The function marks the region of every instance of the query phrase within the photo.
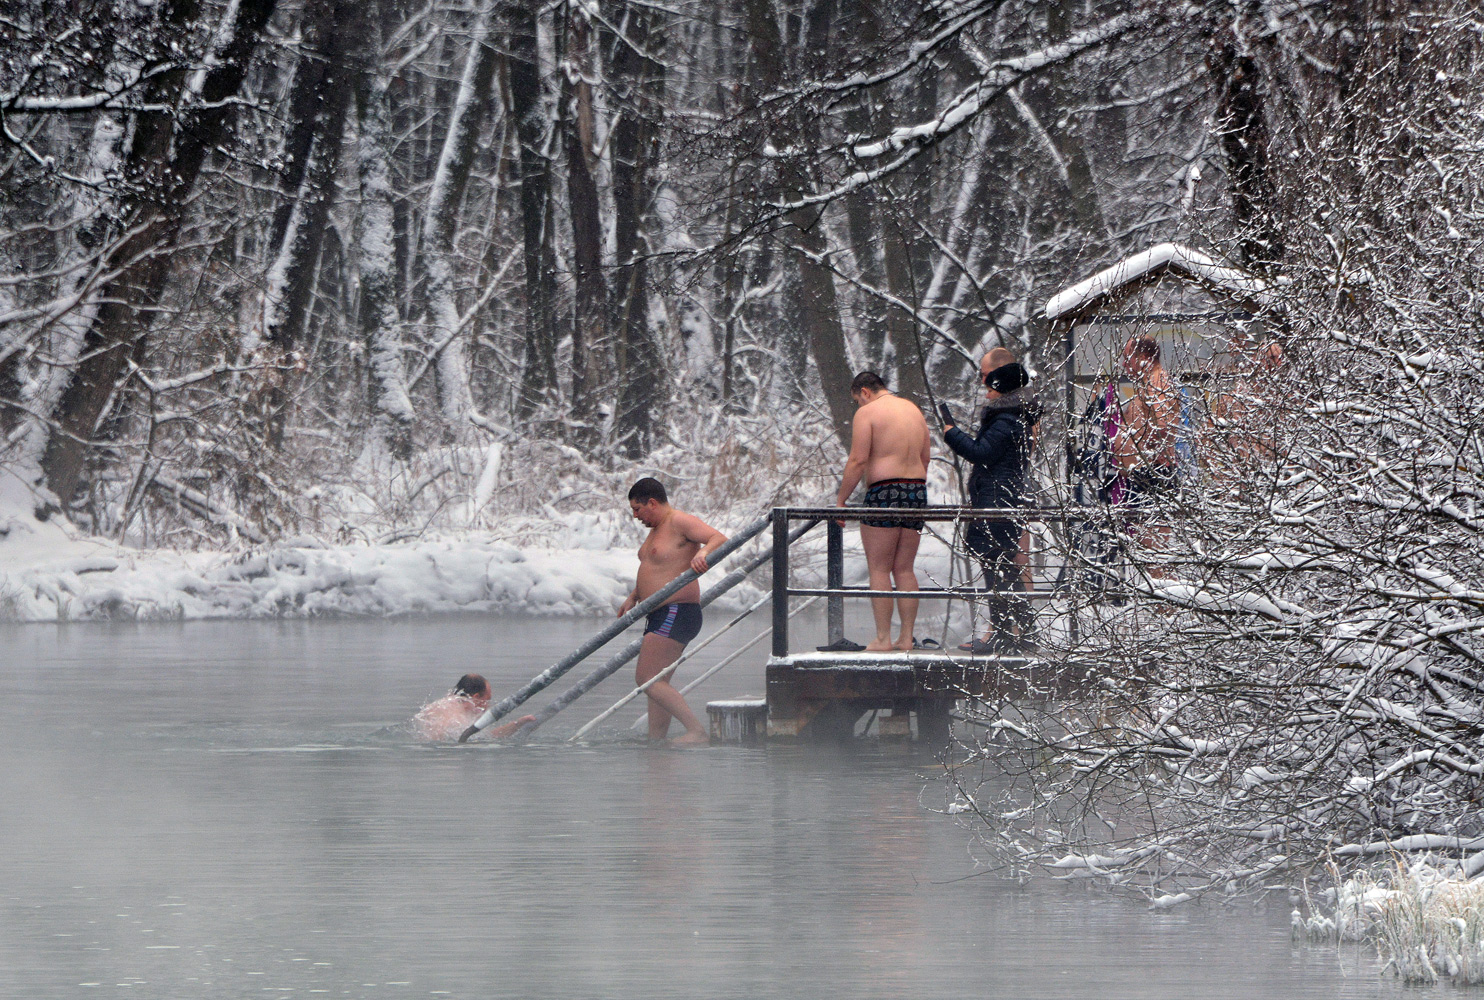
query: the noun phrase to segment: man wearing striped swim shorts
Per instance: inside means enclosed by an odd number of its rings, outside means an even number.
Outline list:
[[[726,536],[694,516],[670,506],[664,485],[648,476],[635,483],[627,497],[633,516],[651,530],[637,552],[640,563],[635,587],[619,610],[620,617],[690,568],[701,574],[708,569],[707,557],[726,541]],[[699,582],[694,580],[672,596],[672,601],[648,614],[636,671],[636,683],[643,685],[677,660],[684,648],[700,631],[702,620]],[[676,688],[666,678],[648,687],[650,739],[666,739],[672,718],[679,720],[686,730],[676,744],[709,743],[709,735]]]

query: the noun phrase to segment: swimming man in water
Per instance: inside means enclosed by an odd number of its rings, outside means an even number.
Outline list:
[[[726,536],[694,516],[670,506],[664,485],[649,476],[636,482],[627,495],[632,515],[651,530],[638,551],[640,563],[635,587],[618,611],[620,617],[690,568],[701,574],[708,569],[707,557],[726,541]],[[645,683],[676,661],[686,645],[700,632],[702,622],[699,582],[694,580],[671,597],[671,602],[649,613],[636,669],[636,684]],[[649,739],[665,739],[672,718],[679,720],[687,731],[675,741],[677,745],[709,743],[709,735],[675,687],[664,679],[648,687]]]
[[[491,700],[490,689],[485,679],[479,674],[467,674],[460,677],[453,690],[447,695],[423,707],[413,719],[413,725],[420,737],[427,740],[457,740],[462,732],[473,724],[488,707]],[[528,723],[535,721],[535,715],[526,715],[514,721],[493,728],[487,731],[491,738],[499,739],[511,736]]]

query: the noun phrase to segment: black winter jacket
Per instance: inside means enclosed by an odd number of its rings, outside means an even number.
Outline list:
[[[1036,402],[1020,390],[989,403],[984,409],[977,437],[972,438],[960,428],[954,427],[945,434],[945,441],[950,449],[974,465],[968,485],[971,505],[975,507],[1014,507],[1024,505],[1028,488],[1028,470],[1031,439],[1026,410],[1038,410]]]

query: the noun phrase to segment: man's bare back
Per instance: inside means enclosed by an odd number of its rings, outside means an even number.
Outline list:
[[[1122,362],[1126,372],[1135,384],[1135,395],[1123,406],[1121,430],[1114,443],[1114,450],[1120,466],[1127,471],[1146,467],[1171,468],[1175,465],[1180,409],[1179,394],[1162,366],[1157,345],[1149,338],[1131,338],[1124,348]]]
[[[927,504],[926,475],[930,452],[930,439],[926,421],[916,405],[891,393],[875,372],[863,372],[852,382],[851,394],[858,407],[853,421],[851,448],[837,496],[837,506],[843,507],[864,476],[867,486],[866,506],[920,508]],[[893,518],[863,520],[860,531],[872,590],[917,591],[914,562],[920,540],[921,520]],[[871,598],[877,636],[867,646],[868,651],[908,650],[914,647],[913,630],[918,603],[916,598],[897,598],[901,628],[895,640],[890,635],[893,599],[886,597]]]
[[[867,456],[863,476],[867,485],[890,479],[925,479],[930,440],[927,424],[919,408],[908,400],[890,393],[879,396],[858,409],[853,425],[852,458],[856,452],[855,442],[860,441]]]
[[[1179,409],[1178,396],[1161,371],[1145,386],[1141,386],[1123,408],[1123,433],[1117,453],[1121,466],[1126,469],[1153,466],[1167,467],[1175,465]]]

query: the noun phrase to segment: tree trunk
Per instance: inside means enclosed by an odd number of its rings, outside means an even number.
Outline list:
[[[651,175],[658,160],[666,67],[651,56],[663,46],[663,35],[652,31],[650,8],[637,4],[627,9],[622,38],[611,34],[604,40],[611,53],[609,78],[617,90],[621,109],[611,134],[616,263],[612,327],[617,333],[615,366],[618,379],[614,428],[619,448],[632,460],[645,456],[653,446],[667,389],[666,368],[648,325],[649,295],[644,223],[651,207],[655,186]]]
[[[1283,258],[1282,240],[1272,219],[1274,188],[1268,173],[1270,134],[1261,82],[1262,72],[1252,46],[1264,25],[1262,6],[1254,0],[1234,4],[1233,16],[1219,25],[1211,37],[1207,65],[1216,93],[1215,127],[1227,164],[1233,217],[1238,229],[1240,255],[1244,263],[1258,268]]]
[[[95,121],[83,176],[90,184],[73,192],[69,214],[73,224],[67,228],[55,314],[41,323],[39,333],[19,329],[5,348],[6,399],[20,399],[23,405],[18,417],[25,428],[14,464],[17,474],[43,498],[37,507],[44,511],[57,502],[47,491],[41,463],[50,437],[49,416],[55,412],[67,388],[86,335],[95,320],[100,306],[96,289],[89,288],[106,262],[110,244],[119,237],[118,205],[111,194],[111,178],[119,169],[125,128],[120,116],[106,113]],[[44,363],[29,364],[26,340],[32,340]]]
[[[853,413],[849,390],[851,379],[833,274],[823,257],[826,246],[821,209],[806,207],[784,218],[784,235],[794,249],[799,268],[798,315],[817,367],[822,389],[837,437],[848,445]],[[777,90],[783,81],[782,42],[771,0],[748,0],[748,10],[758,82],[763,93]],[[822,60],[828,51],[830,10],[829,0],[823,0],[811,9],[806,32],[806,50]],[[776,121],[773,145],[780,149],[800,148],[807,151],[815,137],[796,114]],[[799,154],[782,159],[778,186],[784,198],[807,193],[812,187]]]
[[[462,434],[473,405],[465,350],[454,277],[455,246],[462,201],[469,179],[482,123],[488,114],[495,61],[495,47],[488,38],[493,20],[494,0],[482,0],[477,6],[469,51],[428,196],[424,237],[428,305],[438,343],[434,370],[445,437],[452,441]]]
[[[547,150],[548,123],[544,118],[538,44],[537,4],[517,1],[508,7],[510,48],[509,61],[510,91],[519,147],[520,199],[523,236],[526,301],[525,306],[525,355],[521,386],[517,401],[517,415],[527,417],[556,389],[555,272],[551,229],[548,224],[552,165]]]
[[[84,337],[82,356],[56,414],[57,426],[49,438],[42,463],[48,486],[64,508],[75,493],[94,430],[108,407],[127,362],[146,333],[165,286],[171,264],[170,250],[178,233],[190,193],[208,154],[227,139],[231,97],[239,90],[259,36],[275,5],[275,0],[239,0],[232,25],[219,35],[227,40],[202,78],[199,96],[188,94],[189,74],[185,68],[161,76],[149,90],[153,99],[172,104],[184,98],[184,107],[174,114],[163,111],[140,112],[124,170],[143,191],[158,192],[156,199],[136,202],[129,216],[133,233],[112,256],[122,270],[100,293],[102,305]],[[167,11],[167,19],[183,26],[190,21],[196,5],[183,0]]]
[[[290,136],[285,150],[288,167],[284,185],[285,198],[274,220],[274,244],[278,248],[266,278],[261,329],[262,342],[273,345],[267,360],[284,368],[267,379],[262,400],[265,442],[275,449],[282,446],[288,402],[296,393],[283,382],[295,368],[287,360],[303,341],[319,272],[318,265],[329,214],[335,198],[335,182],[352,88],[346,57],[348,25],[352,22],[351,0],[313,4],[303,31],[303,47],[314,55],[302,61],[294,83]]]
[[[359,107],[355,152],[360,202],[353,250],[360,287],[358,319],[367,350],[367,386],[375,436],[395,459],[405,461],[410,457],[415,416],[407,387],[402,338],[403,319],[398,306],[394,198],[391,183],[390,157],[392,120],[388,93],[390,81],[378,61],[378,31],[361,19],[365,43],[359,60],[364,67],[356,88]],[[381,12],[382,5],[376,4],[372,12]]]
[[[598,191],[594,176],[599,160],[594,151],[595,109],[590,81],[595,75],[592,54],[592,34],[586,11],[574,4],[567,4],[567,71],[563,78],[563,101],[566,111],[562,119],[567,170],[567,188],[573,237],[574,315],[572,334],[572,430],[574,442],[586,452],[595,446],[598,439],[597,408],[598,381],[593,363],[594,355],[608,340],[608,288],[602,269],[602,224]]]

